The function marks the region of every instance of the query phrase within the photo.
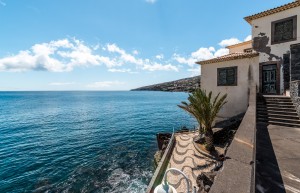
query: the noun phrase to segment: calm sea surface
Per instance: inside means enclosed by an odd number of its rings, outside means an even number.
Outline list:
[[[157,148],[155,133],[163,131],[171,132],[173,127],[177,129],[184,125],[190,127],[196,125],[193,119],[175,105],[187,98],[187,93],[142,92],[0,92],[0,193],[13,192],[79,192],[140,193],[144,192],[154,171],[153,156]]]

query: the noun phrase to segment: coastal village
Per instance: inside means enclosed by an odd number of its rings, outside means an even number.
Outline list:
[[[200,126],[197,130],[183,130],[170,134],[158,134],[157,139],[161,155],[158,161],[157,167],[146,193],[158,192],[237,193],[278,193],[282,192],[291,193],[300,193],[300,187],[300,89],[300,1],[293,1],[287,4],[258,13],[244,18],[252,27],[252,40],[229,46],[229,54],[224,56],[197,62],[201,67],[201,90],[212,91],[212,96],[202,91],[197,91],[189,96],[189,103],[183,102],[179,107],[185,110],[196,118]],[[197,112],[203,109],[215,108],[218,114],[210,114],[216,123],[212,128],[214,144],[207,150],[208,142],[207,140],[210,123],[203,118],[197,118]],[[212,102],[206,106],[202,104],[206,101]],[[193,106],[199,103],[201,107]],[[206,140],[202,139],[204,134]]]

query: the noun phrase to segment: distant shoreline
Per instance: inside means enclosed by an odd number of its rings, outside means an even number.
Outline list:
[[[192,92],[196,90],[198,88],[200,88],[200,84],[201,78],[200,76],[196,76],[194,77],[182,79],[177,80],[163,83],[146,86],[130,90],[133,91],[154,91],[173,92]]]

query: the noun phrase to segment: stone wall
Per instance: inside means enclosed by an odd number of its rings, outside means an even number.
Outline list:
[[[300,116],[300,44],[294,44],[296,45],[291,45],[291,74],[290,91],[290,95],[294,104],[295,104],[298,115]]]
[[[298,81],[292,81],[290,84],[290,95],[294,104],[296,107],[297,112],[300,117],[300,80],[296,80]]]
[[[153,193],[156,186],[158,186],[161,182],[163,178],[165,172],[167,168],[171,155],[176,143],[176,139],[174,133],[173,133],[168,145],[161,160],[160,161],[150,182],[147,188],[146,193]]]

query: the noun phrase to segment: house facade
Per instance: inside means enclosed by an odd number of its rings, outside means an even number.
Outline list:
[[[253,48],[259,54],[260,76],[260,92],[263,93],[280,94],[289,95],[290,87],[290,81],[300,80],[300,69],[294,69],[295,65],[290,66],[290,62],[295,59],[295,55],[290,52],[295,52],[295,49],[299,49],[300,45],[300,1],[297,1],[260,13],[250,16],[244,18],[252,26]],[[292,67],[291,72],[290,67]]]
[[[227,103],[219,115],[222,118],[228,118],[246,111],[248,104],[248,88],[251,83],[257,84],[257,92],[267,95],[283,95],[292,96],[294,102],[300,104],[299,96],[300,80],[300,1],[295,1],[285,5],[256,14],[244,18],[252,27],[252,40],[227,47],[229,50],[229,54],[224,56],[208,60],[197,62],[201,67],[202,74],[201,77],[201,86],[203,90],[212,91],[216,94],[220,92],[228,94]]]

